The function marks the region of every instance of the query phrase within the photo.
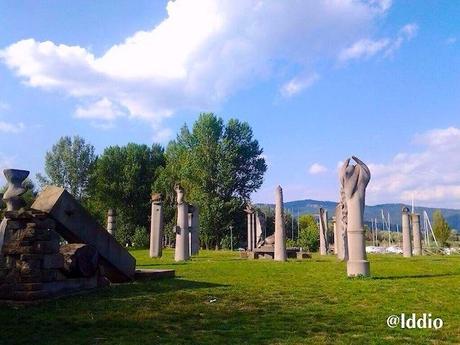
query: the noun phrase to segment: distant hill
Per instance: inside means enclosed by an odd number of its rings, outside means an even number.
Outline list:
[[[302,200],[287,202],[284,204],[285,212],[292,213],[297,216],[297,214],[318,214],[320,206],[327,209],[330,217],[334,215],[337,202],[306,199],[307,200]],[[381,225],[382,221],[381,212],[383,208],[386,218],[389,211],[391,223],[394,227],[397,223],[401,227],[401,211],[404,205],[411,209],[411,205],[389,203],[371,206],[366,206],[364,218],[366,222],[371,222],[371,220],[377,218],[377,222]],[[439,209],[442,213],[451,227],[454,229],[460,229],[460,210],[455,209],[433,208],[420,206],[415,208],[415,212],[422,214],[426,210],[432,222],[432,215],[435,210]],[[263,206],[273,208],[274,204],[258,204],[258,206]]]

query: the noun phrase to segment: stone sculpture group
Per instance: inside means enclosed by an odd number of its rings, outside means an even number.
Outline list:
[[[408,207],[403,207],[402,212],[402,226],[403,248],[403,256],[407,257],[422,255],[422,244],[421,240],[420,219],[420,214],[410,212]],[[411,232],[412,234],[412,240],[411,237]]]

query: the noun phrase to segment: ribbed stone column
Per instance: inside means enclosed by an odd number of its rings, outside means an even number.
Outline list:
[[[113,236],[115,236],[116,230],[116,214],[115,210],[111,209],[109,209],[107,215],[107,231]]]
[[[153,193],[151,199],[152,203],[151,208],[151,218],[150,241],[150,247],[149,254],[151,258],[158,257],[162,257],[163,237],[163,214],[162,199],[161,194],[157,193]]]
[[[324,208],[320,208],[319,218],[320,246],[320,255],[327,255],[328,248],[327,241],[327,212]]]
[[[282,189],[281,186],[278,186],[275,191],[275,239],[274,260],[279,261],[287,261],[286,244],[286,237],[284,223],[284,210]]]
[[[410,225],[410,218],[409,216],[410,212],[408,208],[407,207],[403,207],[402,212],[402,230],[403,252],[403,256],[406,257],[411,257],[412,255],[412,246],[411,242]]]
[[[421,240],[420,221],[420,214],[411,214],[412,224],[413,241],[413,245],[414,255],[417,256],[422,255],[422,244]]]
[[[189,235],[188,214],[188,210],[189,206],[184,200],[184,190],[180,186],[176,186],[177,200],[177,217],[176,236],[175,259],[176,262],[181,261],[185,261],[189,259]]]

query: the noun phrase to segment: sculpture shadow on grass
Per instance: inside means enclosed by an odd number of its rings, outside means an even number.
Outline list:
[[[428,274],[412,275],[408,275],[392,276],[372,277],[373,280],[389,280],[408,279],[415,279],[430,278],[434,278],[455,276],[459,276],[460,274],[460,273],[447,273],[443,274]]]

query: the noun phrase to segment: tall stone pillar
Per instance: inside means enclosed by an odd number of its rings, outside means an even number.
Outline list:
[[[151,216],[150,239],[150,247],[149,254],[151,258],[157,257],[158,258],[162,256],[163,238],[163,215],[162,198],[161,194],[157,193],[153,193],[151,197],[151,203],[152,201],[151,210]]]
[[[411,214],[412,223],[413,243],[414,255],[417,256],[422,255],[422,244],[421,240],[420,219],[420,214],[414,214]]]
[[[286,236],[284,224],[284,210],[282,189],[281,186],[278,186],[275,191],[275,241],[274,256],[274,260],[279,261],[287,261],[286,244]]]
[[[177,196],[177,217],[176,236],[175,259],[176,262],[181,261],[185,261],[189,259],[189,237],[188,214],[188,204],[184,200],[184,191],[181,186],[177,185],[175,189]]]
[[[253,250],[255,246],[254,244],[255,240],[254,231],[254,223],[253,216],[254,212],[253,208],[249,205],[248,204],[245,210],[245,211],[247,215],[247,248],[248,252]]]
[[[402,230],[403,252],[403,256],[406,257],[411,257],[412,255],[412,247],[411,240],[410,227],[409,208],[405,207],[403,207],[402,212]]]
[[[189,239],[190,243],[190,255],[197,255],[199,252],[200,247],[199,232],[199,211],[198,207],[190,205],[189,210],[189,217],[190,235]]]
[[[21,197],[28,189],[24,187],[23,183],[28,176],[29,176],[30,172],[25,170],[11,169],[6,169],[3,171],[7,184],[7,189],[3,195],[3,201],[5,202],[7,211],[17,211],[25,206],[25,202]],[[2,253],[2,249],[5,238],[5,232],[7,225],[7,219],[4,217],[0,225],[0,254]]]
[[[370,276],[370,267],[365,248],[365,244],[364,223],[363,219],[365,204],[365,194],[366,188],[370,180],[371,176],[369,168],[358,158],[353,156],[353,160],[358,164],[354,165],[349,163],[351,159],[347,159],[342,168],[340,174],[341,186],[342,184],[347,210],[347,227],[346,231],[348,240],[348,251],[347,272],[348,276]]]
[[[338,240],[337,227],[336,216],[333,216],[332,218],[333,228],[334,246],[334,254],[337,255],[338,247]]]
[[[107,231],[113,236],[115,236],[116,230],[116,213],[114,209],[109,209],[107,215]]]
[[[260,212],[255,212],[254,216],[255,224],[255,246],[253,247],[257,247],[258,242],[262,239],[263,230],[264,224],[264,220],[261,216]]]
[[[328,248],[327,237],[327,212],[324,208],[320,208],[319,217],[320,246],[320,255],[327,255]]]

